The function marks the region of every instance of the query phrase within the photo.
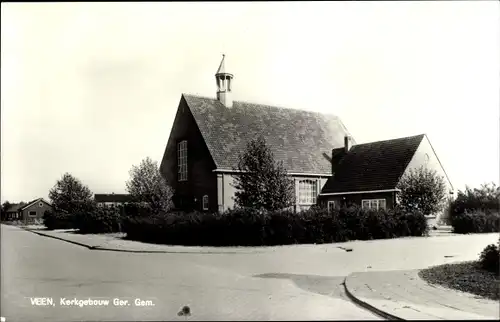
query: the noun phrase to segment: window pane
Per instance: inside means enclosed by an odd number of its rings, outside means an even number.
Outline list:
[[[317,190],[316,181],[310,180],[303,180],[299,182],[299,203],[302,204],[312,204],[316,203],[317,195]]]
[[[185,140],[178,143],[178,179],[181,181],[187,180],[187,141]]]
[[[368,209],[369,207],[370,209],[370,201],[368,200],[363,200],[362,203],[362,208]]]
[[[206,195],[204,196],[203,197],[203,209],[206,210],[208,209],[208,196]]]
[[[386,201],[385,199],[381,199],[380,201],[379,199],[379,208],[384,209],[386,209]]]

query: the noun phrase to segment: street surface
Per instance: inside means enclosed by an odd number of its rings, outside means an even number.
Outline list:
[[[1,299],[0,314],[8,321],[54,321],[195,320],[370,320],[380,318],[350,301],[345,294],[343,286],[344,277],[352,272],[412,269],[456,261],[476,259],[480,251],[488,244],[498,241],[498,234],[389,240],[343,243],[352,248],[353,252],[346,252],[335,245],[312,245],[308,247],[286,246],[271,252],[232,254],[172,254],[128,253],[93,250],[42,236],[14,227],[1,225]],[[191,317],[180,317],[176,314],[185,304],[191,308]],[[78,301],[90,300],[96,301],[94,306],[78,306]],[[98,306],[98,300],[110,302]]]

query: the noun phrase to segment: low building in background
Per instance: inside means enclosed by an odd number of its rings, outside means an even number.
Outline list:
[[[132,196],[128,194],[116,194],[113,193],[109,194],[95,194],[94,197],[95,201],[98,206],[115,206],[122,205],[124,204],[132,201]]]
[[[42,222],[44,213],[48,210],[53,210],[53,206],[48,202],[42,198],[38,198],[27,203],[22,202],[17,204],[12,204],[6,211],[5,220],[10,221],[20,221],[26,224],[30,224]]]

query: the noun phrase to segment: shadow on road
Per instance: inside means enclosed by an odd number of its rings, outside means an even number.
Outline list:
[[[289,279],[298,287],[303,290],[315,293],[322,295],[340,299],[349,300],[345,293],[343,284],[344,282],[345,276],[329,276],[309,275],[278,273],[267,273],[265,274],[254,275],[253,277],[259,278],[282,279]]]

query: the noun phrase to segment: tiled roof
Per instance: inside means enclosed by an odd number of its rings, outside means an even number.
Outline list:
[[[131,195],[127,194],[96,194],[95,193],[94,198],[96,202],[128,202],[132,201],[132,199]]]
[[[370,143],[355,145],[334,165],[334,176],[329,179],[323,188],[322,193],[332,193],[394,189],[396,186],[424,137],[424,134],[414,136]],[[331,152],[335,155],[343,154],[342,149],[337,149]]]
[[[237,167],[239,154],[245,151],[247,141],[261,134],[265,137],[267,143],[274,154],[276,160],[283,161],[285,168],[291,173],[331,174],[331,152],[333,148],[343,146],[344,136],[349,133],[337,116],[300,110],[283,108],[237,101],[234,101],[231,108],[226,107],[216,99],[183,94],[185,100],[191,111],[218,169],[232,170]]]

